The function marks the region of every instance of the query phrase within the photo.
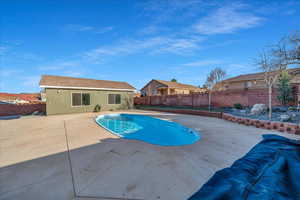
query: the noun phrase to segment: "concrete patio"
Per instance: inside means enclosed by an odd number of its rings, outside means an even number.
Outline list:
[[[49,199],[62,200],[75,199],[79,200],[134,199],[145,199],[182,200],[186,199],[199,189],[217,170],[230,166],[235,160],[241,157],[260,141],[262,134],[273,133],[300,140],[300,136],[292,135],[236,124],[219,119],[196,116],[154,112],[130,111],[131,112],[141,113],[175,121],[201,132],[201,140],[192,145],[175,147],[165,147],[153,145],[139,141],[121,139],[97,125],[94,120],[96,113],[91,113],[68,115],[61,115],[42,117],[25,117],[9,120],[0,120],[0,199],[29,199]]]

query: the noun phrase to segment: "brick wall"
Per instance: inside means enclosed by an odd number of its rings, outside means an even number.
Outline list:
[[[33,113],[34,111],[45,112],[46,110],[46,105],[43,103],[39,103],[41,104],[0,104],[0,116],[17,115],[24,115]]]
[[[215,107],[231,107],[236,103],[240,103],[244,106],[252,106],[258,103],[268,104],[268,91],[265,89],[256,89],[254,90],[233,90],[214,92],[212,95],[212,105]],[[134,100],[135,105],[153,105],[176,106],[183,106],[200,107],[204,107],[208,106],[208,94],[199,94],[193,93],[195,94],[183,95],[174,95],[160,96],[156,96],[136,97]],[[280,105],[280,103],[277,99],[278,92],[274,88],[272,96],[272,105]]]
[[[256,104],[260,103],[268,105],[268,100],[269,96],[268,95],[268,91],[265,89],[256,89],[254,90],[237,90],[225,91],[217,92],[212,95],[212,105],[216,107],[228,107],[232,106],[237,103],[241,103],[244,106],[252,106]],[[272,93],[272,105],[280,105],[280,103],[277,98],[278,94],[276,90],[274,89]]]

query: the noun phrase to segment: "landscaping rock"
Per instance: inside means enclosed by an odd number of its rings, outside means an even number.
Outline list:
[[[287,112],[288,111],[288,107],[278,106],[277,107],[273,107],[272,110],[274,112]]]
[[[265,112],[266,112],[267,108],[265,104],[256,104],[252,107],[251,112],[251,114],[255,115],[259,115]]]
[[[280,121],[285,122],[290,121],[291,117],[291,116],[286,114],[282,114],[281,116],[280,114]]]
[[[240,110],[240,113],[246,114],[247,111],[245,110]]]

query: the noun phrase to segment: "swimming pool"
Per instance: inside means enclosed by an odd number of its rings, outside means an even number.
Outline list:
[[[115,134],[123,138],[141,140],[153,144],[165,146],[173,146],[193,144],[200,139],[200,134],[194,130],[183,126],[178,123],[174,122],[167,121],[152,117],[143,115],[131,114],[109,114],[105,115],[101,115],[96,118],[96,122],[102,127]]]

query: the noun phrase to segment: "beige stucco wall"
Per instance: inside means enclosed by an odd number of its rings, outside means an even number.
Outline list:
[[[157,88],[163,87],[167,87],[167,86],[160,83],[154,80],[152,80],[148,85],[141,90],[142,95],[143,94],[146,94],[148,96],[159,95],[158,90],[157,92]]]
[[[134,93],[125,91],[112,91],[90,90],[84,90],[62,89],[54,89],[46,88],[46,111],[47,115],[58,114],[78,113],[85,112],[93,112],[96,105],[98,104],[101,106],[101,110],[111,110],[124,109],[128,109],[133,107],[133,97]],[[79,106],[73,107],[71,103],[71,97],[72,93],[77,93],[75,92],[90,93],[90,106]],[[108,104],[108,94],[121,94],[121,104]]]
[[[240,81],[225,83],[221,83],[221,91],[222,90],[235,90],[246,89],[245,86],[246,82],[248,86],[247,90],[248,89],[263,89],[267,88],[266,83],[264,80],[255,80],[257,81],[251,80],[253,81]],[[295,74],[297,75],[291,75],[291,79],[292,78],[290,82],[294,84],[299,84],[300,82],[300,74]],[[276,88],[277,86],[277,84],[273,84],[275,85],[272,87]],[[220,85],[216,86],[216,88],[217,90],[220,86],[218,86]]]
[[[191,90],[185,89],[175,89],[174,95],[175,94],[190,94],[193,92]]]
[[[200,87],[199,89],[192,89],[194,90],[188,89],[168,88],[168,86],[162,84],[156,81],[157,80],[152,80],[150,83],[141,90],[141,94],[146,94],[146,96],[163,95],[167,95],[184,94],[190,94],[193,92],[199,92],[201,91]]]
[[[233,82],[222,84],[220,91],[221,90],[232,90],[255,89],[262,89],[266,88],[266,85],[264,81],[263,80],[259,80],[257,81],[245,81]],[[246,86],[246,82],[247,84],[247,89]]]

